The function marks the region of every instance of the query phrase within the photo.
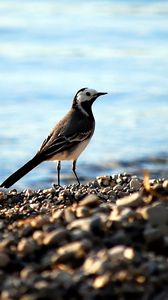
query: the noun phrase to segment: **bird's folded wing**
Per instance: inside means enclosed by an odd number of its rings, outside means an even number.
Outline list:
[[[69,149],[70,148],[83,141],[90,137],[92,134],[92,130],[88,130],[87,132],[79,132],[72,135],[71,136],[59,135],[54,139],[53,140],[51,135],[46,144],[45,140],[41,147],[39,152],[47,157],[49,157],[58,153]]]

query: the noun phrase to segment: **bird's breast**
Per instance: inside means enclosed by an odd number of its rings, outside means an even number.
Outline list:
[[[68,160],[77,160],[77,159],[79,156],[84,150],[88,144],[91,138],[91,137],[89,138],[66,150],[58,153],[47,160],[57,161]]]

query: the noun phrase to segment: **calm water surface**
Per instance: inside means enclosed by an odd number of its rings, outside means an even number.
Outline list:
[[[78,163],[79,175],[84,181],[98,175],[127,171],[142,175],[142,170],[147,167],[153,176],[168,176],[168,170],[168,32],[168,1],[88,1],[62,1],[24,0],[12,1],[6,0],[0,2],[0,147],[1,151],[0,166],[0,181],[32,157],[49,131],[69,108],[75,92],[85,86],[108,92],[107,96],[98,99],[93,108],[96,121],[96,131],[88,148],[81,156]],[[49,162],[42,164],[17,183],[14,187],[21,188],[31,186],[35,188],[50,186],[55,180],[55,165]],[[69,162],[64,162],[62,171],[63,184],[73,181]]]

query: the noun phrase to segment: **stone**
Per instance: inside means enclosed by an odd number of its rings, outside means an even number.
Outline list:
[[[112,177],[110,176],[99,176],[97,177],[96,178],[98,183],[100,187],[106,187],[110,185],[112,180]]]
[[[89,216],[90,215],[90,211],[88,207],[83,206],[79,206],[78,208],[77,206],[76,213],[76,217],[79,218],[84,218]]]
[[[126,259],[131,260],[135,257],[135,252],[133,248],[129,247],[125,249],[124,252],[124,256]]]
[[[45,237],[44,235],[43,244],[46,245],[57,245],[61,244],[64,240],[66,240],[69,234],[67,230],[63,228],[59,228],[61,229],[54,230],[48,233],[46,233]]]
[[[122,245],[117,245],[119,246],[114,246],[113,248],[109,249],[109,252],[108,252],[111,258],[114,259],[119,259],[123,257],[125,249],[126,249],[126,247]]]
[[[129,184],[130,188],[130,190],[134,191],[138,191],[142,186],[142,181],[137,178],[132,178]]]
[[[17,248],[18,252],[19,252],[24,255],[32,254],[34,251],[38,249],[38,245],[36,243],[32,238],[26,239],[27,238],[22,238],[19,242]]]
[[[100,289],[104,287],[109,283],[111,278],[111,274],[110,273],[106,273],[104,274],[99,276],[94,280],[93,284],[92,284],[95,289]]]
[[[0,251],[0,268],[4,268],[5,267],[10,263],[10,259],[8,255],[9,254],[7,254],[4,252]]]
[[[65,209],[64,212],[64,219],[67,223],[71,223],[74,219],[75,221],[75,215],[71,208],[69,208],[69,207]]]
[[[86,196],[84,199],[79,202],[79,206],[84,206],[91,207],[91,208],[99,205],[101,202],[100,198],[95,195],[91,194],[91,195]]]
[[[126,196],[123,198],[119,199],[116,201],[116,205],[119,207],[131,207],[135,208],[143,204],[143,202],[142,197],[141,197],[139,192],[135,192],[137,193],[133,193],[132,195]]]
[[[25,197],[30,197],[34,195],[34,193],[31,189],[27,189],[25,192]]]
[[[0,201],[7,199],[7,195],[3,192],[0,192]]]

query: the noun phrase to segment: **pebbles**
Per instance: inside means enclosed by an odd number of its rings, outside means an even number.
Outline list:
[[[168,248],[168,181],[164,180],[145,180],[144,185],[142,179],[125,173],[111,176],[100,176],[94,181],[79,187],[72,185],[65,187],[56,186],[49,189],[34,191],[29,189],[21,192],[14,190],[0,193],[0,299],[7,300],[70,299],[119,299],[128,300],[132,299],[147,300],[167,299],[168,271],[168,262],[167,258]]]

